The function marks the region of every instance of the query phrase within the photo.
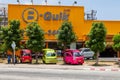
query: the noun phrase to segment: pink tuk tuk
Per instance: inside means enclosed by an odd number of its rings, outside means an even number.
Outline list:
[[[64,56],[63,59],[66,64],[81,64],[81,66],[84,62],[84,56],[80,54],[80,52],[81,51],[77,50],[68,49],[63,52]]]

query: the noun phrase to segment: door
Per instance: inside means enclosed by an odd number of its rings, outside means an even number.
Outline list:
[[[70,52],[66,52],[64,58],[65,63],[71,63],[71,62],[73,59],[73,57],[71,53]]]

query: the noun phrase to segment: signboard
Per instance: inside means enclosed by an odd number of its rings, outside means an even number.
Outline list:
[[[11,46],[13,49],[14,51],[16,46],[16,45],[14,41],[13,41],[11,45]]]
[[[56,40],[56,36],[54,36],[58,33],[57,30],[62,26],[60,25],[64,22],[62,21],[66,21],[66,20],[71,22],[73,27],[74,32],[75,30],[76,36],[82,37],[80,38],[84,38],[81,35],[85,32],[79,31],[84,29],[87,30],[83,27],[85,22],[84,21],[84,7],[80,6],[62,6],[46,5],[48,6],[42,5],[21,5],[13,4],[9,4],[8,7],[8,21],[11,20],[16,19],[20,20],[21,25],[20,28],[21,29],[26,29],[28,23],[33,22],[34,22],[34,21],[38,23],[43,30],[44,30],[46,34],[45,35],[45,39],[48,40]],[[24,40],[26,40],[29,38],[25,36],[24,35]]]
[[[76,49],[76,43],[74,42],[70,44],[70,49]]]
[[[44,19],[46,21],[55,20],[53,21],[64,20],[68,20],[69,19],[69,15],[70,9],[61,11],[57,13],[53,13],[49,11],[47,11],[43,13],[39,13],[37,12],[39,11],[34,8],[25,8],[25,9],[22,13],[22,19],[27,23],[35,21],[39,21],[38,20],[40,17]]]

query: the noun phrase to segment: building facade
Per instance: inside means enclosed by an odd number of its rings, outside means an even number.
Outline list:
[[[43,5],[31,5],[9,4],[8,7],[8,21],[13,19],[17,19],[20,20],[21,25],[20,26],[21,29],[26,29],[27,24],[31,22],[36,21],[41,27],[45,32],[46,47],[50,47],[53,48],[57,47],[57,40],[55,36],[58,32],[59,27],[60,27],[62,22],[66,20],[70,21],[72,23],[73,29],[76,34],[76,35],[78,38],[76,45],[77,48],[83,47],[84,42],[87,40],[87,36],[90,31],[92,23],[95,22],[102,22],[104,23],[106,28],[107,28],[107,36],[106,38],[107,44],[111,44],[113,43],[112,40],[113,35],[120,33],[119,27],[120,25],[120,21],[113,21],[107,20],[109,21],[101,20],[85,20],[84,17],[84,7],[82,6],[61,6]],[[24,36],[24,41],[28,39],[26,38],[28,37]]]

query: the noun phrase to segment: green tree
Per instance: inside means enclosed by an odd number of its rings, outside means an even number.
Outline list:
[[[58,42],[64,45],[64,49],[68,48],[66,47],[69,46],[73,41],[74,43],[77,39],[77,38],[74,32],[73,31],[73,27],[71,23],[72,22],[65,21],[65,23],[64,21],[58,31],[58,35],[57,36]]]
[[[94,64],[98,65],[99,59],[99,53],[102,52],[105,48],[105,43],[106,35],[107,31],[103,23],[101,22],[96,22],[92,24],[92,27],[89,34],[88,35],[89,39],[90,40],[86,41],[86,46],[90,48],[92,49],[90,50],[93,50],[96,54],[96,63]]]
[[[22,30],[20,30],[20,21],[18,20],[10,20],[9,22],[9,26],[7,27],[3,27],[2,30],[2,35],[1,36],[4,43],[3,45],[5,46],[6,50],[8,50],[12,52],[12,48],[11,45],[14,40],[16,44],[16,50],[20,48],[20,42],[22,38],[22,33],[21,35]],[[12,60],[13,62],[13,59]]]
[[[116,34],[118,35],[114,35],[112,40],[113,40],[114,43],[113,46],[112,46],[115,51],[117,51],[119,55],[118,56],[119,58],[120,54],[120,34]]]
[[[26,43],[26,47],[34,52],[35,52],[36,56],[36,63],[38,63],[38,55],[36,54],[40,53],[40,51],[44,48],[45,42],[44,38],[45,40],[44,36],[44,32],[41,28],[36,22],[31,22],[33,23],[28,24],[26,31],[26,34],[28,37],[29,38]]]

